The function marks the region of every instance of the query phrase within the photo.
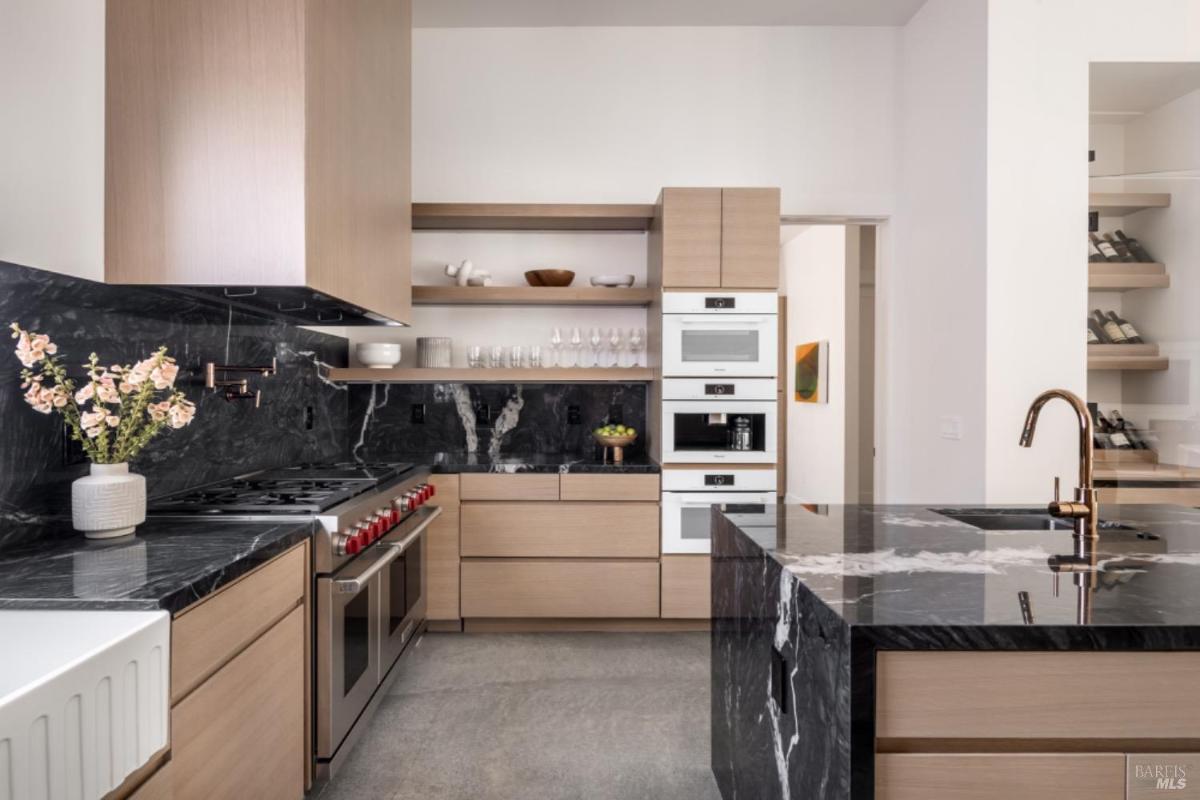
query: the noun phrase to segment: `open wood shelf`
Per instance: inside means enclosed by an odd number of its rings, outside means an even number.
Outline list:
[[[1123,216],[1148,209],[1170,207],[1171,195],[1166,193],[1100,193],[1094,192],[1089,194],[1089,211],[1099,211],[1101,216],[1111,217],[1116,216]]]
[[[1169,484],[1173,482],[1187,481],[1191,482],[1200,481],[1200,468],[1186,467],[1177,465],[1153,463],[1129,463],[1117,465],[1107,464],[1102,466],[1097,462],[1094,472],[1096,480],[1139,481]],[[1147,451],[1124,451],[1128,452],[1149,452]]]
[[[448,286],[413,286],[413,297],[414,305],[513,305],[648,306],[653,300],[654,290],[647,288],[564,287],[470,287]]]
[[[1096,449],[1094,460],[1095,468],[1107,468],[1119,465],[1138,464],[1144,466],[1158,464],[1158,455],[1156,451],[1151,450]]]
[[[653,381],[654,373],[650,368],[502,368],[482,369],[460,368],[401,368],[379,369],[360,367],[330,369],[329,379],[336,382],[433,383],[627,383]]]
[[[1168,357],[1145,355],[1117,355],[1113,356],[1089,354],[1087,365],[1089,370],[1118,370],[1141,371],[1162,371],[1169,369],[1169,361]],[[1122,347],[1117,344],[1112,347]]]
[[[414,230],[564,230],[647,231],[655,213],[655,206],[651,204],[559,204],[471,203],[412,203],[412,226]]]
[[[1158,263],[1098,262],[1088,262],[1088,286],[1090,290],[1107,291],[1126,291],[1145,288],[1168,288],[1170,284],[1170,277],[1166,272],[1165,265]]]
[[[1158,345],[1153,343],[1143,344],[1087,344],[1089,358],[1094,357],[1156,357],[1160,354]]]

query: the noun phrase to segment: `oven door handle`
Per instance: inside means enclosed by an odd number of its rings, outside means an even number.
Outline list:
[[[392,539],[386,538],[380,541],[380,546],[390,548],[397,556],[403,553],[425,530],[442,512],[441,507],[431,506],[419,508],[406,523],[411,522],[416,526],[405,535],[403,539]],[[407,524],[403,528],[410,528]]]
[[[389,549],[384,555],[378,558],[360,574],[353,578],[341,579],[335,579],[331,582],[338,593],[358,593],[362,591],[371,579],[398,558],[400,554],[400,550]]]
[[[755,328],[762,327],[768,324],[769,320],[732,320],[716,318],[684,318],[676,321],[678,325],[687,326],[694,326],[698,325],[706,327],[721,328]]]

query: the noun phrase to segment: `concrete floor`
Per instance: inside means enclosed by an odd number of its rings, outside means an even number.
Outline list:
[[[427,634],[406,656],[401,673],[342,772],[320,794],[321,800],[375,799],[402,800],[526,800],[628,800],[720,800],[710,771],[709,638],[707,633],[670,634]]]

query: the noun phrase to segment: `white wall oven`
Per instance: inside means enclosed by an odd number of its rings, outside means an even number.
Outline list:
[[[776,474],[775,469],[723,469],[715,466],[713,470],[664,470],[662,474],[662,552],[668,554],[707,554],[711,552],[711,514],[713,504],[723,504],[727,514],[732,516],[740,527],[767,527],[775,524]]]
[[[774,379],[667,379],[663,381],[662,424],[662,459],[663,464],[752,463],[775,463],[777,422],[776,385]]]
[[[736,292],[730,293],[668,292],[663,295],[662,365],[664,377],[694,377],[717,376],[744,377],[775,377],[778,371],[778,298],[774,292]]]

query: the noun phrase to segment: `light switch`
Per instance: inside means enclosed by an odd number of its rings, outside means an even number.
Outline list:
[[[942,439],[958,441],[962,439],[963,429],[963,421],[961,417],[957,416],[945,416],[940,418],[940,435]]]

